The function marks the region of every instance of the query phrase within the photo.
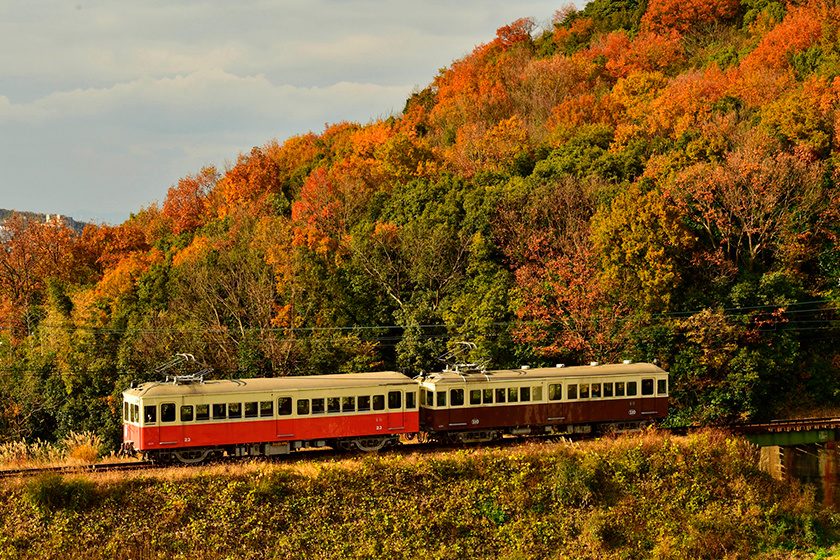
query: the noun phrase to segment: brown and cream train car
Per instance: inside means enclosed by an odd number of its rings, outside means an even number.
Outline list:
[[[461,371],[447,371],[420,377],[420,430],[439,438],[460,441],[484,441],[498,438],[505,434],[523,435],[591,433],[600,427],[620,431],[636,429],[668,415],[668,373],[652,363],[623,363],[617,364],[546,368],[465,372]]]

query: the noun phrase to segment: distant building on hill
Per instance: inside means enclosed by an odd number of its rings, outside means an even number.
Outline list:
[[[72,229],[76,234],[80,234],[88,223],[83,222],[79,222],[68,216],[57,214],[47,214],[0,209],[0,232],[4,231],[3,223],[13,215],[15,214],[22,216],[28,220],[35,220],[42,223],[62,223]]]

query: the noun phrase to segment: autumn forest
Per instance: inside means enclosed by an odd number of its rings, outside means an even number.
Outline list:
[[[239,156],[229,169],[205,168],[188,172],[160,202],[139,210],[123,225],[89,225],[80,235],[63,225],[14,216],[5,221],[0,256],[0,441],[61,438],[72,430],[96,431],[112,446],[120,440],[119,395],[131,382],[154,379],[153,369],[177,352],[192,353],[224,377],[304,375],[389,369],[414,374],[443,367],[438,358],[458,340],[475,343],[474,360],[487,359],[491,368],[657,359],[671,374],[671,425],[714,424],[808,413],[840,406],[840,7],[830,0],[593,0],[583,10],[559,9],[549,30],[520,18],[432,78],[429,86],[410,95],[401,114],[365,124],[342,122],[280,142],[272,140]]]

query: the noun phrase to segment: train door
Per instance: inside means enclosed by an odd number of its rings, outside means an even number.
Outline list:
[[[461,387],[449,389],[449,427],[455,429],[461,429],[467,425],[467,409],[465,406],[465,389]]]
[[[278,440],[288,439],[294,437],[296,433],[296,421],[293,415],[293,406],[294,400],[291,395],[281,395],[276,397],[277,414],[276,419],[276,436]]]
[[[396,432],[405,429],[404,396],[402,391],[396,390],[387,392],[388,419],[389,431]]]
[[[642,378],[641,382],[640,401],[640,411],[643,416],[649,416],[657,414],[655,391],[656,386],[654,378]]]
[[[156,407],[145,406],[143,412],[144,418],[144,422],[156,422],[158,429],[158,443],[160,448],[175,447],[179,447],[183,445],[185,441],[184,426],[178,417],[178,412],[181,408],[182,398],[171,398],[162,402]]]

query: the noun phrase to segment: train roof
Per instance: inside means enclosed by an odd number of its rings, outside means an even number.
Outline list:
[[[210,394],[255,393],[277,391],[291,391],[312,389],[343,388],[415,384],[410,378],[399,372],[385,371],[380,372],[302,376],[293,376],[270,378],[259,378],[228,380],[207,380],[203,383],[192,382],[179,384],[159,382],[148,382],[124,391],[124,395],[155,397],[191,396]]]
[[[664,370],[652,363],[634,363],[602,364],[597,365],[562,367],[508,369],[504,370],[489,370],[482,372],[468,372],[446,371],[427,375],[420,381],[432,383],[440,383],[487,382],[502,382],[569,378],[576,377],[581,377],[585,378],[607,376],[656,374],[668,374]]]

